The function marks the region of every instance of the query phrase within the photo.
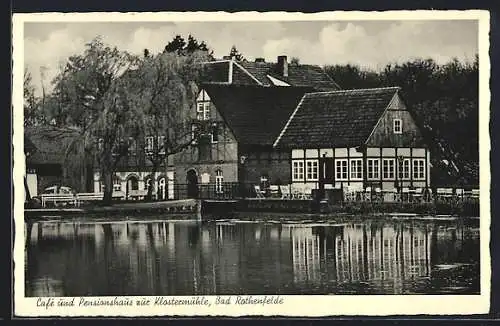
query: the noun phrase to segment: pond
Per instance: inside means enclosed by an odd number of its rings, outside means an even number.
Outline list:
[[[210,295],[252,294],[479,294],[479,227],[477,222],[451,221],[385,220],[367,219],[356,221],[344,218],[334,222],[286,221],[286,216],[275,220],[222,220],[201,223],[185,221],[150,220],[146,221],[50,221],[34,223],[27,234],[25,262],[25,296]]]

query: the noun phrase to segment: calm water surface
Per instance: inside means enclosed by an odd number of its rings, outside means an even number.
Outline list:
[[[36,222],[28,232],[26,262],[26,296],[74,296],[232,294],[410,294],[439,293],[468,294],[479,293],[479,225],[465,225],[461,222],[408,221],[372,221],[337,223],[220,221],[207,223],[158,221],[140,222],[127,221],[109,222]]]

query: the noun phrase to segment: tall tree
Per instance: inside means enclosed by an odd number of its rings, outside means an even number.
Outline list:
[[[300,64],[300,59],[297,57],[292,57],[290,61],[290,64],[294,66],[299,66]]]
[[[205,52],[207,56],[206,60],[213,60],[213,51],[208,48],[207,44],[203,41],[200,42],[197,40],[190,34],[186,43],[185,39],[181,35],[176,35],[165,47],[163,53],[174,53],[180,55],[189,55],[199,51]]]
[[[54,90],[52,95],[57,99],[59,110],[58,118],[60,123],[78,128],[81,136],[75,140],[69,151],[74,151],[76,147],[81,160],[86,163],[81,166],[87,167],[91,166],[93,158],[98,159],[105,186],[104,201],[109,203],[112,195],[112,174],[119,156],[123,154],[121,150],[115,150],[122,145],[116,143],[122,135],[123,129],[122,123],[130,121],[124,117],[127,100],[122,98],[126,93],[124,89],[125,85],[117,82],[120,76],[137,62],[137,58],[125,52],[119,51],[116,47],[112,48],[104,44],[100,38],[96,38],[87,44],[83,54],[71,56],[63,70],[54,80]],[[84,168],[82,172],[82,179],[86,179],[88,168]],[[102,138],[100,146],[96,144],[97,137]],[[123,113],[116,110],[125,110]]]
[[[39,102],[35,95],[35,88],[32,82],[32,77],[29,71],[25,70],[24,73],[23,87],[24,99],[24,126],[29,126],[36,125],[43,122],[43,116],[40,111]]]
[[[188,110],[194,107],[197,93],[196,81],[200,78],[203,68],[202,62],[208,61],[208,54],[204,51],[196,51],[186,55],[179,55],[175,53],[162,53],[154,57],[144,58],[135,76],[135,81],[131,97],[133,107],[140,108],[137,112],[139,119],[141,133],[145,140],[145,154],[147,159],[151,164],[151,173],[153,177],[161,165],[169,156],[179,152],[192,144],[195,140],[192,136],[192,127],[187,114]],[[151,199],[153,187],[149,185],[146,200]]]
[[[233,45],[230,50],[229,56],[235,60],[236,61],[246,61],[246,60],[242,54],[238,51],[235,45]]]

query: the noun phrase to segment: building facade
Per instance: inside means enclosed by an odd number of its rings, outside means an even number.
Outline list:
[[[284,184],[290,182],[290,166],[291,152],[273,148],[273,143],[302,97],[308,92],[339,89],[338,85],[325,74],[320,67],[307,65],[290,65],[285,56],[280,56],[276,63],[267,63],[260,60],[253,62],[237,62],[233,60],[216,61],[208,64],[206,81],[199,85],[200,89],[195,107],[190,111],[190,119],[194,122],[204,121],[212,124],[213,128],[192,146],[175,156],[175,184],[186,188],[187,197],[195,196],[196,184],[200,185],[200,190],[223,195],[230,191],[229,196],[234,196],[236,190],[239,195],[246,196],[251,194],[254,185]]]
[[[92,185],[92,165],[87,165],[85,161],[81,159],[77,153],[75,144],[79,136],[78,131],[70,128],[61,128],[50,126],[32,126],[24,128],[24,149],[26,160],[26,180],[27,188],[31,197],[41,194],[47,187],[56,186],[65,186],[70,187],[76,191],[83,191]]]
[[[417,125],[402,99],[397,87],[312,93],[306,94],[294,111],[274,144],[275,148],[288,148],[291,153],[291,182],[298,184],[307,184],[316,189],[320,183],[325,184],[325,188],[342,188],[347,186],[361,190],[370,187],[391,190],[403,187],[414,188],[430,187],[430,154]]]

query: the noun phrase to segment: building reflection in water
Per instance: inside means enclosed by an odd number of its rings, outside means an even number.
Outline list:
[[[209,223],[201,225],[187,222],[39,223],[27,227],[28,240],[26,250],[26,296],[143,295],[157,295],[298,293],[372,293],[395,294],[431,291],[440,285],[434,281],[433,266],[462,263],[477,264],[479,260],[479,240],[474,228],[458,225],[442,225],[406,221],[391,223],[371,222],[336,225],[321,225],[266,223]]]

